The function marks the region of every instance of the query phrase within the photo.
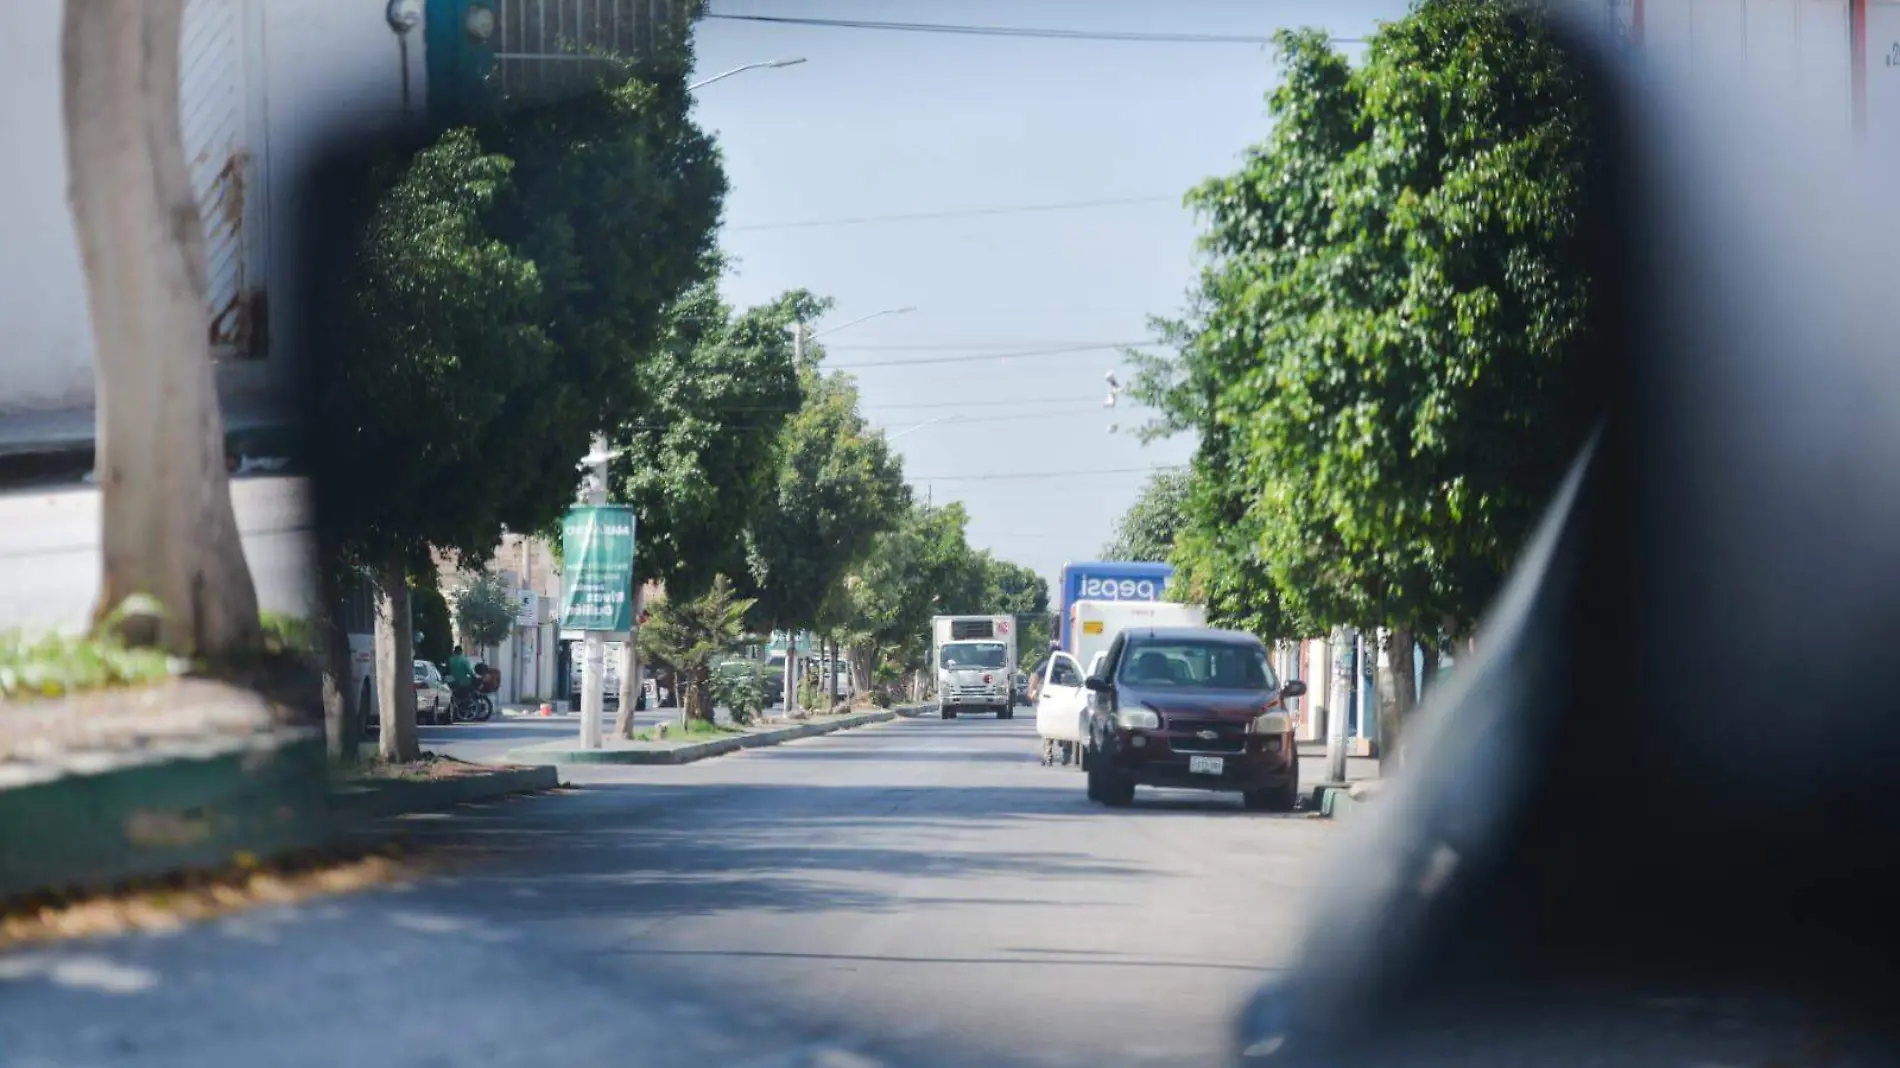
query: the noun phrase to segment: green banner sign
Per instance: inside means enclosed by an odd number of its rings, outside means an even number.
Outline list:
[[[564,629],[624,633],[632,629],[632,587],[636,522],[631,508],[623,505],[577,506],[570,509],[563,521],[563,580],[561,624]]]

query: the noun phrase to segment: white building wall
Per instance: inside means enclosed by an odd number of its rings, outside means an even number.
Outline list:
[[[399,41],[384,20],[384,4],[370,0],[188,0],[181,56],[181,125],[205,222],[213,285],[207,313],[207,343],[217,340],[226,388],[246,393],[269,389],[276,366],[269,361],[268,341],[288,328],[287,242],[273,240],[296,215],[289,176],[311,163],[314,147],[345,130],[365,130],[404,113],[404,84]],[[9,161],[0,211],[0,414],[88,407],[93,402],[92,346],[81,266],[69,208],[61,95],[60,46],[63,0],[6,0],[7,32],[0,36],[0,140]],[[410,103],[423,107],[426,57],[420,29],[408,40]]]

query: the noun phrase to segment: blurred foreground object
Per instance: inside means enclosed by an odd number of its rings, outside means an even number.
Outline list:
[[[63,33],[64,109],[72,207],[80,243],[96,350],[97,468],[103,501],[102,534],[103,575],[94,623],[134,594],[156,598],[164,614],[139,617],[128,629],[127,638],[182,654],[216,653],[254,647],[261,638],[256,593],[244,557],[229,493],[224,436],[205,321],[207,266],[201,218],[184,156],[179,111],[179,45],[185,0],[67,0]]]
[[[1483,626],[1481,652],[1419,713],[1407,768],[1354,823],[1298,966],[1245,1010],[1237,1051],[1241,1063],[1281,1065],[1852,1065],[1893,1063],[1890,958],[1896,916],[1882,894],[1894,877],[1895,794],[1889,782],[1900,751],[1891,685],[1880,674],[1900,586],[1892,545],[1900,538],[1900,361],[1891,342],[1900,216],[1831,135],[1738,88],[1706,63],[1691,83],[1668,53],[1653,53],[1640,75],[1593,42],[1575,46],[1598,98],[1603,196],[1590,208],[1609,394],[1601,435],[1581,455]],[[1860,145],[1862,162],[1887,148]]]

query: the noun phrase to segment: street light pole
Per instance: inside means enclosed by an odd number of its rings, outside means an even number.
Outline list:
[[[582,749],[601,749],[604,696],[604,640],[601,631],[589,630],[584,635],[580,738]],[[588,471],[584,503],[597,506],[608,502],[608,462],[612,455],[605,434],[596,433],[592,438],[590,454],[581,461]],[[622,709],[621,715],[631,715],[631,710]]]
[[[807,61],[802,57],[787,58],[742,65],[712,76],[688,86],[687,91],[692,92],[718,81],[755,69],[776,69],[801,64]]]

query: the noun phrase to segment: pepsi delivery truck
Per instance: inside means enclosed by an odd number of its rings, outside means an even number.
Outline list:
[[[1065,564],[1061,578],[1061,599],[1057,625],[1057,641],[1061,649],[1074,655],[1076,649],[1073,606],[1079,601],[1160,601],[1175,569],[1169,564],[1145,562],[1082,562]]]

